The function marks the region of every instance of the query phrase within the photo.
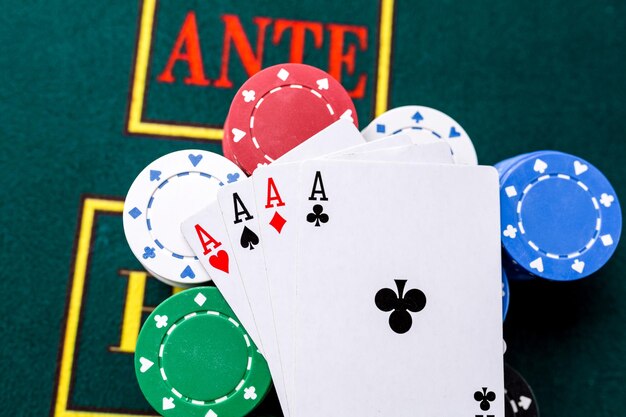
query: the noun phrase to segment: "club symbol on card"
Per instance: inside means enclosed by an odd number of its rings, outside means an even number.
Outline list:
[[[309,223],[314,223],[314,226],[319,227],[320,225],[329,222],[329,217],[327,213],[323,213],[323,205],[317,204],[313,206],[311,213],[308,213],[306,218]]]
[[[246,226],[244,226],[240,239],[240,243],[242,248],[248,248],[251,250],[253,250],[255,246],[259,244],[259,237],[251,230]]]
[[[399,334],[406,333],[412,327],[412,318],[410,312],[418,312],[424,309],[426,302],[426,296],[420,289],[410,289],[404,295],[404,290],[407,280],[394,280],[397,288],[397,293],[393,290],[389,288],[383,288],[376,293],[375,299],[375,303],[378,309],[384,312],[392,311],[389,317],[389,325],[392,330]]]
[[[489,410],[491,406],[491,402],[495,401],[497,395],[492,391],[487,391],[487,387],[482,387],[482,391],[476,391],[474,394],[474,399],[479,403],[481,410],[485,411]]]

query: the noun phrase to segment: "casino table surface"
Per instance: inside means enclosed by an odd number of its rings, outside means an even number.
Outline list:
[[[352,93],[362,127],[384,109],[409,104],[429,105],[452,115],[472,137],[481,163],[490,164],[514,155],[540,149],[555,149],[584,157],[606,174],[622,199],[626,201],[626,104],[626,3],[607,0],[523,2],[378,0],[374,1],[197,1],[193,0],[83,1],[38,0],[30,2],[2,2],[0,17],[0,169],[3,178],[0,223],[2,281],[0,371],[4,381],[0,394],[0,414],[13,416],[100,417],[154,414],[139,390],[133,371],[133,351],[140,325],[154,306],[171,294],[172,289],[149,277],[132,255],[124,238],[121,215],[123,198],[136,174],[149,162],[166,153],[193,147],[221,153],[221,126],[234,93],[248,75],[264,67],[285,61],[304,62],[331,72]],[[511,305],[504,329],[508,349],[504,359],[524,375],[536,392],[543,417],[622,416],[626,414],[626,279],[626,249],[621,244],[611,261],[594,276],[578,282],[514,282],[511,287]],[[271,394],[252,415],[280,416],[275,395]]]

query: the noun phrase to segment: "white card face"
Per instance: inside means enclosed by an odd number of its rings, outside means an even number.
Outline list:
[[[413,144],[413,141],[410,135],[406,134],[397,134],[385,137],[369,142],[362,143],[333,153],[328,153],[323,156],[329,157],[341,154],[353,154],[358,153],[378,150],[402,146],[407,146]]]
[[[424,144],[415,144],[397,147],[393,147],[352,153],[336,153],[323,159],[368,161],[391,162],[430,163],[454,163],[450,147],[448,144],[443,142]]]
[[[242,283],[253,314],[263,347],[263,353],[268,362],[276,390],[285,416],[289,416],[289,408],[286,394],[279,348],[277,341],[272,304],[266,274],[262,240],[260,235],[258,219],[252,181],[248,179],[227,185],[220,190],[217,198],[231,243],[233,253],[239,270]]]
[[[299,145],[276,160],[272,165],[279,163],[287,163],[301,161],[308,158],[312,158],[333,152],[356,146],[365,144],[365,140],[353,123],[346,120],[340,119]],[[412,140],[408,137],[400,141]]]
[[[490,415],[504,417],[498,175],[492,167],[356,162],[316,160],[302,164],[295,221],[298,230],[296,356],[294,416],[303,417],[388,416],[401,417],[429,416],[438,417]],[[496,400],[488,403],[490,410],[483,410],[473,396],[484,389],[495,394]]]
[[[181,227],[181,231],[195,254],[236,315],[239,320],[256,344],[259,350],[263,351],[263,345],[244,288],[241,284],[240,274],[233,252],[229,238],[218,203],[215,201],[197,214],[184,221]]]

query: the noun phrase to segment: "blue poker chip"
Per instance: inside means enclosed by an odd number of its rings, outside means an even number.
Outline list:
[[[614,252],[619,240],[622,222],[620,205],[613,187],[601,172],[591,164],[579,157],[555,151],[541,151],[521,156],[514,161],[503,161],[502,166],[508,166],[500,176],[502,243],[505,251],[513,264],[531,274],[551,280],[568,281],[583,278],[597,271],[608,261]]]
[[[503,314],[503,322],[505,319],[508,311],[510,298],[510,295],[508,279],[504,269],[502,271],[502,298],[503,310],[502,308]]]

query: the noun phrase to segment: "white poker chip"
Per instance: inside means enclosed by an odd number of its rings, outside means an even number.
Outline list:
[[[423,106],[412,105],[392,109],[384,113],[375,119],[361,132],[366,141],[371,141],[402,132],[410,135],[414,143],[430,143],[434,141],[443,140],[449,144],[452,151],[455,163],[460,164],[474,165],[478,163],[476,153],[472,141],[465,131],[456,121],[446,114],[435,109]]]
[[[221,186],[245,178],[244,174],[237,166],[221,155],[201,150],[192,149],[170,153],[152,162],[140,173],[131,186],[125,200],[123,220],[126,238],[134,255],[146,269],[158,279],[170,285],[188,286],[210,281],[210,277],[187,243],[180,229],[180,224],[215,200],[217,193]]]

